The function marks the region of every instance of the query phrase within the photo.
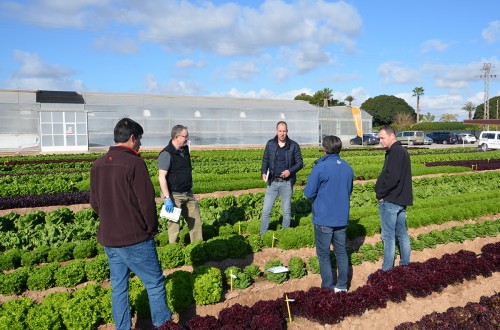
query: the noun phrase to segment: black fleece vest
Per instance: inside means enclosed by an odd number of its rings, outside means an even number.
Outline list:
[[[171,142],[161,151],[166,151],[171,155],[171,160],[170,167],[167,174],[167,182],[168,188],[170,192],[191,192],[192,186],[193,185],[192,178],[192,168],[189,151],[187,146],[182,148],[182,153],[173,146]]]

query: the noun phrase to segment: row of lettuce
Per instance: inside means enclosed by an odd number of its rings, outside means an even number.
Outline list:
[[[67,243],[58,248],[50,249],[39,248],[34,251],[22,252],[16,249],[7,251],[0,256],[0,266],[9,271],[0,274],[0,294],[6,295],[19,294],[26,290],[41,291],[56,287],[74,287],[87,281],[102,282],[109,279],[109,269],[106,256],[101,249],[97,249],[95,241],[87,241],[82,244]],[[226,236],[216,237],[204,242],[197,242],[183,247],[176,243],[158,247],[157,251],[162,269],[174,269],[184,265],[193,265],[197,267],[208,261],[219,261],[227,258],[240,259],[265,247],[263,240],[257,235],[251,235],[245,238],[234,233]],[[410,238],[412,250],[420,251],[426,248],[435,248],[438,244],[459,243],[481,237],[497,237],[500,231],[500,219],[457,226],[440,231],[436,230]],[[247,288],[261,271],[257,265],[249,265],[243,269],[230,265],[225,271],[225,280],[236,288]],[[383,257],[383,244],[380,240],[377,244],[363,244],[355,253],[353,248],[349,248],[350,265],[358,265],[364,262],[376,262]],[[300,258],[292,257],[287,264],[289,272],[279,273],[265,272],[266,277],[270,282],[281,283],[291,278],[300,278],[306,275],[306,262]],[[210,283],[219,283],[208,291],[213,299],[195,299],[195,301],[185,301],[184,308],[194,302],[201,304],[219,302],[222,296],[222,280],[217,277]],[[304,241],[298,241],[293,244],[296,248],[314,246],[313,232],[308,228],[300,228],[304,233]],[[308,270],[312,273],[319,274],[319,264],[316,256],[312,256],[307,260]],[[272,260],[266,263],[264,271],[272,267],[285,266],[282,260]],[[279,239],[288,240],[298,238],[286,229]],[[83,255],[84,249],[78,247],[87,246],[87,253]],[[335,267],[335,257],[332,256],[332,262]],[[175,304],[174,309],[179,311],[179,306]],[[230,274],[235,275],[232,281]]]
[[[500,171],[480,172],[429,178],[414,179],[414,189],[415,203],[408,210],[408,223],[410,227],[415,228],[432,224],[439,224],[450,220],[473,219],[480,216],[498,213],[500,206]],[[12,212],[0,217],[0,252],[16,248],[29,251],[42,246],[58,247],[65,243],[78,243],[95,237],[98,224],[97,214],[89,208],[75,212],[63,207],[51,212],[35,211],[22,215]],[[230,195],[219,198],[208,197],[200,199],[199,203],[203,222],[203,232],[206,240],[223,234],[232,233],[247,235],[258,234],[260,230],[260,217],[265,193],[242,194],[237,197]],[[347,232],[350,239],[362,236],[372,236],[380,231],[378,212],[372,181],[365,184],[355,184],[351,200],[350,220]],[[295,189],[292,199],[292,209],[291,234],[298,227],[311,227],[311,201],[304,196],[302,189]],[[280,206],[277,202],[271,212],[270,231],[262,237],[266,246],[274,245],[285,249],[294,245],[289,240],[280,238],[281,214]],[[158,239],[163,244],[168,241],[167,222],[161,218]],[[180,243],[185,246],[188,241],[187,228],[181,232]],[[277,229],[276,240],[272,243],[272,236]],[[157,204],[159,212],[161,204]]]
[[[78,161],[67,159],[60,159],[56,162],[36,164],[32,163],[22,164],[5,161],[0,166],[0,197],[6,198],[10,197],[56,193],[89,191],[89,171],[96,154],[92,157]],[[207,193],[217,191],[227,191],[266,187],[260,179],[261,155],[262,151],[250,150],[226,150],[222,151],[193,151],[193,157],[194,193]],[[427,163],[456,160],[464,161],[500,159],[500,151],[494,151],[485,153],[457,148],[453,148],[454,154],[447,150],[445,154],[441,149],[425,150],[419,149],[409,151],[412,155],[412,168],[414,176],[437,173],[458,172],[475,170],[470,166],[426,166]],[[357,151],[345,152],[341,155],[352,165],[357,179],[364,180],[376,178],[381,169],[384,159],[384,150],[365,151]],[[316,159],[323,155],[316,149],[304,149],[304,168],[297,173],[297,185],[304,185]],[[145,160],[152,180],[159,197],[158,171],[156,157],[149,156]],[[235,160],[230,156],[233,152],[240,156]],[[0,208],[8,208],[0,204]]]
[[[380,270],[372,274],[366,284],[348,293],[334,293],[331,289],[312,288],[307,291],[288,292],[281,299],[260,301],[251,306],[234,305],[221,310],[218,316],[195,316],[186,322],[186,329],[283,329],[289,315],[299,316],[324,324],[338,323],[347,317],[361,315],[367,311],[386,307],[388,302],[401,302],[406,300],[408,295],[418,298],[423,298],[454,284],[461,284],[465,280],[473,280],[479,276],[489,277],[494,273],[500,271],[500,242],[483,246],[479,255],[473,252],[462,250],[454,254],[446,254],[441,259],[433,258],[423,262],[414,262],[406,266],[397,267],[385,272]],[[0,305],[0,323],[7,329],[94,329],[100,324],[112,322],[110,289],[94,284],[90,284],[71,292],[50,293],[39,304],[28,298],[19,298],[10,300]],[[165,284],[170,307],[175,311],[180,301],[192,300],[199,304],[210,303],[217,300],[222,291],[222,272],[216,268],[208,266],[200,266],[191,273],[179,270],[167,276]],[[137,278],[131,278],[130,283],[130,297],[133,313],[140,317],[149,317],[149,308],[147,294]],[[162,329],[185,329],[179,324],[171,322]],[[482,321],[489,327],[495,325],[496,318],[486,318]],[[287,304],[286,299],[294,303]],[[286,312],[289,305],[290,314]]]

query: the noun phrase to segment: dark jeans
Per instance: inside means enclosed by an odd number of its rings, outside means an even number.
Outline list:
[[[342,227],[330,227],[314,224],[314,230],[316,250],[320,266],[320,272],[322,281],[321,286],[322,288],[341,289],[347,289],[348,281],[348,257],[346,247],[346,226]],[[330,257],[330,246],[333,242],[335,256],[336,256],[338,272],[337,281],[335,285],[333,282],[333,274]]]

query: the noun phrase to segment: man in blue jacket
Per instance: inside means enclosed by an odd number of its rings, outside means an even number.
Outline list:
[[[262,180],[268,184],[266,191],[262,213],[260,234],[262,235],[269,228],[270,216],[275,200],[279,194],[282,204],[283,220],[282,228],[289,228],[291,216],[291,199],[293,191],[293,186],[296,181],[296,174],[303,166],[302,154],[299,145],[287,136],[288,131],[286,122],[280,120],[276,127],[276,136],[267,142],[264,153],[261,170]]]
[[[316,161],[304,189],[304,196],[313,199],[312,212],[312,218],[314,225],[316,252],[319,262],[322,282],[320,287],[334,289],[335,292],[346,292],[348,287],[348,257],[346,247],[346,231],[349,218],[350,204],[350,196],[352,192],[354,174],[350,165],[338,156],[342,147],[342,141],[336,136],[325,136],[322,143],[325,155]],[[330,246],[333,242],[338,271],[337,281],[334,283],[330,254]]]

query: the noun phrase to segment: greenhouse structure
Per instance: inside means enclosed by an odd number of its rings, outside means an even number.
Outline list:
[[[142,94],[108,93],[57,91],[0,90],[0,151],[11,151],[33,150],[43,152],[86,151],[113,145],[113,129],[117,121],[124,117],[129,117],[142,125],[145,130],[142,141],[142,147],[159,148],[165,146],[169,141],[171,128],[178,123],[188,127],[191,147],[246,147],[250,146],[263,147],[267,141],[275,135],[276,122],[283,120],[287,122],[290,137],[302,145],[319,145],[323,136],[330,135],[338,135],[346,145],[357,134],[350,106],[341,107],[321,108],[304,101],[291,100],[251,99],[195,96],[151,95]],[[361,110],[363,132],[371,131],[373,117]]]

